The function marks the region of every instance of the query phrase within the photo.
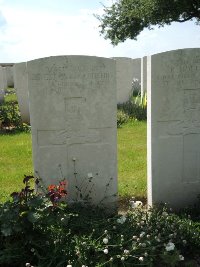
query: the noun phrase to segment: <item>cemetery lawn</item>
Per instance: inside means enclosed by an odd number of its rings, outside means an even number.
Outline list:
[[[134,196],[138,199],[146,198],[146,122],[130,121],[121,128],[118,129],[118,183],[119,195],[123,198],[129,198]],[[0,134],[0,201],[6,200],[12,191],[19,191],[22,187],[22,180],[25,174],[29,175],[33,174],[32,163],[31,133],[22,133],[8,134]]]
[[[124,127],[118,129],[118,177],[119,195],[122,197],[134,197],[137,199],[142,199],[146,198],[147,184],[147,162],[146,158],[147,150],[146,142],[147,134],[147,125],[146,121],[130,121],[126,124],[122,126]]]
[[[0,201],[6,200],[11,193],[15,191],[20,191],[23,186],[22,179],[23,181],[24,174],[29,175],[33,173],[32,166],[32,154],[31,141],[31,137],[30,133],[25,133],[21,133],[11,134],[0,134]]]

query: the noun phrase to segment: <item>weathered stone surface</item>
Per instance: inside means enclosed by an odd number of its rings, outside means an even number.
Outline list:
[[[142,96],[146,93],[147,89],[147,56],[146,56],[142,58],[141,61],[141,96]]]
[[[200,49],[182,49],[154,55],[148,58],[147,64],[148,68],[147,90],[148,104],[148,198],[149,204],[160,202],[167,202],[172,206],[176,208],[184,207],[196,201],[200,186],[200,90]]]
[[[132,58],[133,70],[133,77],[139,80],[140,83],[141,81],[141,58],[134,58],[133,60]]]
[[[28,84],[27,67],[27,63],[25,62],[21,63],[18,63],[14,65],[14,81],[17,97],[19,105],[20,112],[22,120],[25,123],[30,123],[29,103],[28,90]]]
[[[5,91],[4,77],[3,74],[4,76],[3,71],[3,67],[0,66],[0,103],[2,103],[4,99]]]
[[[3,84],[5,91],[7,90],[8,86],[6,72],[6,67],[4,67],[2,68],[3,76]]]
[[[7,85],[9,87],[14,87],[14,78],[13,67],[9,66],[5,67],[6,71],[6,75]]]
[[[138,79],[140,82],[141,76],[141,58],[135,59],[119,57],[112,58],[116,60],[116,75],[117,95],[117,103],[122,103],[128,101],[132,91],[132,83],[134,78]]]
[[[105,205],[113,208],[116,204],[117,182],[117,156],[116,125],[116,78],[115,61],[111,59],[85,56],[59,56],[34,60],[27,63],[28,75],[28,82],[30,106],[30,115],[32,130],[34,169],[43,180],[46,185],[58,183],[58,181],[64,178],[68,179],[68,201],[76,201],[81,199],[80,194],[77,190],[76,186],[80,187],[84,198],[89,193],[93,204],[98,205],[102,200]]]

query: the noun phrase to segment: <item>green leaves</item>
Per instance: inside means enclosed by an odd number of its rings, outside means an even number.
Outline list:
[[[41,217],[41,215],[39,213],[35,212],[29,212],[27,217],[30,222],[32,223],[36,223]]]
[[[200,1],[196,0],[167,0],[120,0],[122,1],[117,1],[110,7],[104,7],[104,14],[101,16],[96,16],[100,23],[100,33],[103,34],[105,39],[110,39],[112,44],[116,45],[121,42],[123,42],[127,39],[132,39],[136,40],[138,35],[146,28],[151,29],[154,25],[163,26],[166,24],[170,24],[173,22],[184,22],[190,20],[195,20],[198,24],[200,21]]]
[[[9,224],[5,225],[6,224],[2,225],[1,229],[1,233],[4,234],[2,235],[6,237],[11,235],[12,231],[12,229]]]

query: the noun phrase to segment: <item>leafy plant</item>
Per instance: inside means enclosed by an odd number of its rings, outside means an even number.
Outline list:
[[[162,28],[165,25],[169,25],[173,22],[177,22],[184,23],[182,22],[193,20],[199,25],[200,20],[200,16],[199,11],[200,5],[199,1],[193,0],[167,0],[122,0],[120,1],[113,1],[112,5],[108,7],[104,6],[104,12],[101,16],[96,14],[96,16],[100,23],[100,33],[103,34],[105,39],[109,39],[113,45],[117,45],[118,43],[123,42],[127,39],[132,39],[136,40],[138,35],[146,28],[149,29],[153,29],[153,26],[157,25]]]
[[[138,205],[132,205],[133,208],[123,215],[119,215],[107,216],[102,209],[94,208],[87,209],[81,206],[69,207],[63,200],[67,193],[66,184],[61,182],[57,185],[50,185],[45,193],[41,194],[39,189],[37,193],[29,186],[29,181],[35,178],[31,176],[25,176],[24,181],[25,187],[19,192],[12,193],[12,200],[4,203],[0,204],[0,266],[5,267],[9,267],[13,266],[18,267],[26,266],[45,267],[52,267],[56,266],[61,267],[75,267],[92,266],[96,267],[147,266],[151,267],[156,266],[189,266],[192,261],[196,266],[199,258],[200,244],[200,230],[199,223],[194,222],[187,216],[179,216],[173,213],[165,207],[152,208],[147,210]],[[38,180],[35,180],[39,187]]]
[[[15,101],[10,101],[7,103],[5,102],[0,105],[0,121],[2,122],[2,126],[13,127],[13,126],[17,127],[21,126],[21,117],[19,112],[19,108],[17,102]]]
[[[137,103],[137,105],[134,100],[135,99],[130,99],[130,100],[124,103],[119,104],[117,105],[118,109],[119,110],[123,110],[123,112],[127,114],[130,118],[135,119],[140,121],[142,120],[146,120],[147,118],[147,107],[145,107]]]
[[[122,125],[128,121],[129,117],[123,110],[117,110],[117,126],[118,128],[122,126]]]
[[[30,126],[25,123],[22,122],[18,104],[15,92],[13,89],[9,89],[4,99],[4,102],[0,104],[0,121],[1,129],[11,131],[19,131],[30,132]]]

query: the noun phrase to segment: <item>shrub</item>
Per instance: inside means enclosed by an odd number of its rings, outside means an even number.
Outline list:
[[[22,123],[21,117],[17,100],[15,92],[13,89],[9,89],[9,90],[4,99],[4,102],[0,104],[0,128],[11,131],[22,131],[29,132],[30,130],[30,126],[24,123]]]
[[[123,110],[118,110],[117,113],[117,127],[121,127],[122,125],[128,121],[129,117]]]
[[[5,102],[0,105],[0,121],[2,122],[2,126],[11,127],[19,127],[21,124],[21,117],[19,112],[19,108],[17,102],[15,101],[8,101],[10,102]]]
[[[142,208],[132,204],[133,209],[128,211],[126,215],[117,215],[108,217],[103,211],[97,208],[69,208],[62,198],[68,193],[63,184],[49,186],[46,194],[34,193],[32,189],[28,186],[28,181],[34,177],[28,176],[24,178],[25,187],[20,193],[16,192],[12,194],[12,200],[0,205],[0,266],[9,267],[13,266],[17,267],[33,265],[39,267],[53,266],[63,267],[70,266],[75,267],[88,266],[97,267],[104,266],[110,267],[133,266],[160,266],[164,267],[173,266],[196,266],[195,256],[198,259],[200,248],[200,230],[199,223],[195,223],[189,218],[185,216],[179,216],[167,210],[166,207],[146,210]]]
[[[121,104],[118,104],[118,109],[121,110],[129,116],[130,118],[135,119],[140,121],[142,120],[146,120],[147,118],[147,107],[144,107],[135,103],[133,100],[130,100],[126,102]]]

